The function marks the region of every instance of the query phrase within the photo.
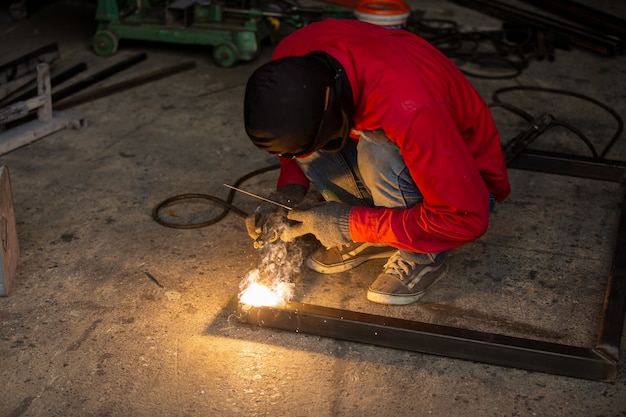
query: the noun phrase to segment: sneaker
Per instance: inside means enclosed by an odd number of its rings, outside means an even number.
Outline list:
[[[441,260],[427,264],[420,264],[403,258],[398,250],[388,261],[384,267],[384,272],[378,276],[376,280],[369,286],[367,294],[367,299],[372,302],[392,305],[406,305],[415,302],[425,294],[428,289],[444,276],[448,268],[447,257]]]
[[[397,249],[384,245],[369,243],[357,242],[353,242],[348,244],[327,249],[323,247],[318,249],[309,256],[306,261],[306,265],[311,269],[319,273],[330,274],[342,272],[349,270],[367,261],[375,259],[387,259],[397,252]]]

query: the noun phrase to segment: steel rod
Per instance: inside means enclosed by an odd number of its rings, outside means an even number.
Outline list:
[[[55,110],[59,110],[64,109],[88,102],[110,95],[157,80],[194,68],[197,65],[192,61],[182,63],[172,66],[147,73],[134,78],[79,95],[66,98],[55,103],[54,106]]]
[[[265,201],[288,210],[292,210],[292,208],[290,207],[275,201],[258,195],[244,190],[227,184],[222,184],[225,186],[231,189],[242,193],[260,200]]]
[[[55,103],[102,80],[106,78],[130,67],[146,59],[147,57],[146,53],[139,53],[123,61],[119,62],[67,87],[52,94],[52,102]]]

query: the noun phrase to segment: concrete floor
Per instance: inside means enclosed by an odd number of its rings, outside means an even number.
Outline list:
[[[242,97],[247,76],[271,54],[271,46],[264,46],[261,58],[229,69],[216,67],[206,49],[124,41],[115,57],[98,57],[89,49],[95,28],[93,3],[57,2],[18,23],[5,17],[0,24],[0,63],[56,40],[62,53],[54,71],[86,61],[89,74],[142,51],[148,54],[147,60],[97,85],[102,86],[188,60],[196,61],[196,69],[66,110],[87,118],[87,129],[64,130],[0,157],[0,164],[10,169],[20,251],[17,270],[8,295],[0,300],[0,416],[425,416],[626,416],[626,367],[622,356],[616,383],[595,382],[240,324],[229,308],[241,281],[259,260],[240,218],[232,213],[215,225],[190,231],[161,227],[150,218],[153,207],[166,198],[186,192],[227,196],[223,184],[276,162],[252,146],[243,132]],[[450,272],[418,305],[398,309],[365,302],[365,289],[383,263],[378,261],[333,277],[304,271],[296,277],[295,300],[578,346],[592,346],[598,324],[624,187],[616,184],[511,169],[513,196],[494,213],[490,230],[480,241],[455,251]],[[588,95],[626,115],[626,56],[608,58],[577,49],[557,52],[555,62],[535,61],[515,80],[471,80],[488,101],[497,88],[520,84],[565,89]],[[615,130],[615,124],[608,116],[572,99],[519,93],[513,100],[531,113],[547,109],[577,125],[600,147]],[[412,2],[428,16],[452,19],[467,27],[496,28],[500,22],[442,0]],[[564,132],[552,132],[535,147],[585,152]],[[198,204],[174,208],[181,221],[217,214],[219,210]],[[263,195],[273,189],[275,170],[246,181],[245,188]],[[519,121],[496,108],[493,113],[505,138],[520,128]],[[255,201],[238,195],[234,203],[248,213],[256,207]],[[626,161],[626,146],[622,139],[608,157]],[[606,8],[617,15],[625,11],[609,1]]]

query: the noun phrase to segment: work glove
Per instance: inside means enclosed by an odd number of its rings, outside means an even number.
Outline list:
[[[268,230],[276,223],[286,223],[286,209],[268,202],[263,202],[255,209],[254,213],[249,216],[245,219],[245,223],[248,234],[252,239],[257,240],[263,234],[267,234]],[[292,207],[299,203],[304,197],[306,190],[304,186],[297,184],[289,184],[282,187],[268,196],[268,199],[290,207]]]
[[[349,226],[349,215],[351,207],[343,203],[331,201],[332,202],[326,202],[305,210],[299,210],[295,209],[288,212],[287,219],[299,222],[283,231],[280,238],[288,243],[296,238],[311,233],[327,248],[343,245],[352,242]]]

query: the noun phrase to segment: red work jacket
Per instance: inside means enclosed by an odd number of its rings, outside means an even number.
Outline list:
[[[307,26],[292,33],[277,45],[272,58],[304,55],[313,51],[322,51],[332,56],[344,67],[352,89],[355,107],[353,130],[382,130],[397,145],[415,183],[424,197],[423,203],[407,209],[353,207],[350,212],[350,234],[355,241],[382,243],[410,251],[432,253],[450,249],[477,239],[487,230],[489,214],[489,193],[493,193],[500,203],[510,194],[510,186],[501,148],[500,137],[487,104],[453,62],[425,40],[409,31],[390,29],[354,20],[327,19]],[[290,183],[309,184],[295,161],[281,158],[281,169],[278,186]]]

